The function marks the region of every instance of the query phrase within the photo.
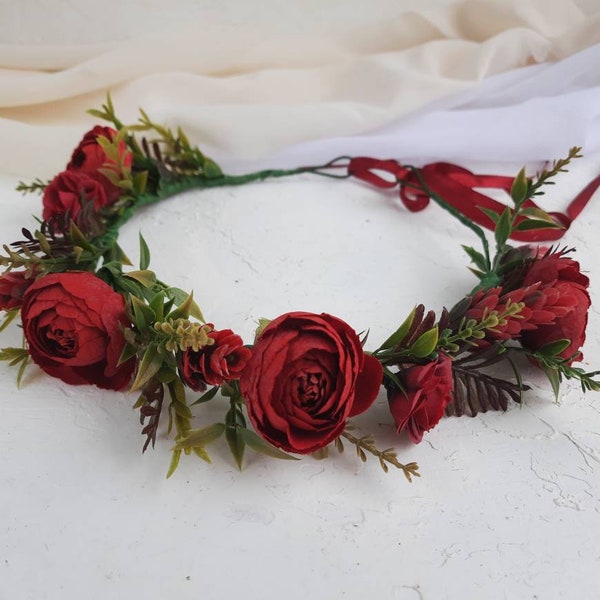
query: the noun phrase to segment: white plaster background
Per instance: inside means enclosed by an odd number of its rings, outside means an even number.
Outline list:
[[[350,451],[327,461],[278,462],[252,454],[243,473],[234,468],[223,443],[212,447],[213,465],[188,457],[169,481],[165,481],[170,442],[160,435],[156,449],[142,456],[138,417],[130,408],[135,398],[91,388],[66,386],[31,367],[19,392],[15,387],[13,370],[0,364],[0,599],[131,598],[308,598],[473,599],[596,598],[600,592],[598,527],[600,523],[599,397],[566,385],[557,404],[543,376],[530,369],[526,374],[533,387],[522,407],[512,406],[508,413],[445,420],[417,446],[394,435],[383,395],[375,409],[360,421],[366,432],[376,433],[382,446],[397,445],[402,460],[420,463],[423,477],[409,485],[398,471],[384,475],[374,460],[362,465]],[[452,302],[473,284],[458,244],[472,242],[471,233],[436,208],[414,215],[400,208],[392,195],[386,196],[356,183],[303,178],[185,195],[144,212],[123,229],[122,246],[135,258],[140,229],[151,247],[154,269],[172,284],[194,289],[206,315],[220,327],[232,326],[250,340],[256,318],[295,309],[328,311],[349,321],[358,331],[370,326],[373,349],[417,301],[437,309]],[[584,364],[589,368],[600,366],[596,224],[600,216],[600,205],[595,200],[571,229],[565,242],[578,247],[578,258],[591,276],[593,301]],[[38,210],[38,199],[11,192],[16,180],[2,179],[0,239],[11,241]],[[559,207],[600,168],[600,159],[582,160],[548,198],[548,206]],[[222,416],[218,403],[198,415],[197,426]],[[496,165],[500,171],[514,171],[514,167]]]
[[[598,394],[583,395],[576,385],[565,385],[557,404],[544,377],[529,367],[527,377],[532,386],[522,407],[512,406],[506,414],[488,414],[472,419],[446,419],[417,446],[394,434],[384,397],[360,423],[366,432],[376,433],[382,446],[396,445],[402,461],[418,461],[423,477],[409,485],[399,472],[382,473],[374,459],[363,465],[350,451],[326,461],[280,462],[249,454],[246,469],[240,474],[233,466],[224,443],[212,446],[213,465],[189,457],[166,482],[170,443],[162,433],[155,449],[141,456],[142,436],[131,396],[63,384],[30,367],[21,390],[16,389],[14,371],[0,363],[0,600],[12,600],[218,598],[283,599],[508,600],[594,599],[600,597],[600,403]],[[250,341],[256,319],[295,309],[332,312],[359,329],[372,328],[368,348],[375,348],[418,301],[434,309],[453,302],[474,285],[459,245],[475,241],[469,232],[435,207],[421,214],[408,214],[391,194],[382,194],[354,182],[335,182],[306,176],[234,189],[187,194],[138,215],[123,229],[122,246],[135,259],[139,229],[152,250],[152,265],[163,278],[182,288],[193,288],[206,316],[220,327],[232,327]],[[326,27],[332,15],[342,15],[349,27],[395,12],[398,2],[339,3],[297,2],[261,1],[251,13],[246,3],[178,1],[173,3],[104,1],[105,14],[98,17],[97,2],[0,0],[0,43],[103,43],[127,37],[143,28],[149,32],[201,13],[226,23],[277,21],[287,32]],[[600,204],[597,196],[565,237],[591,278],[592,307],[584,360],[586,368],[600,368],[600,276],[598,265]],[[18,238],[21,226],[34,226],[33,214],[39,214],[39,199],[14,193],[16,178],[0,177],[0,238],[4,243]],[[581,160],[547,197],[547,208],[561,207],[600,170],[599,155]],[[198,413],[198,426],[223,416],[217,402]],[[515,173],[520,164],[472,165],[482,172]],[[1,346],[20,343],[19,330],[2,333]],[[111,10],[118,6],[125,19],[111,20]],[[595,9],[594,0],[578,3]],[[39,160],[32,146],[32,164]]]

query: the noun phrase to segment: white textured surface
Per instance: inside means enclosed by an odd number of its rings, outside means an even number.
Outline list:
[[[362,465],[350,452],[327,461],[277,462],[252,454],[243,473],[236,472],[223,443],[212,447],[213,465],[187,457],[171,480],[165,481],[170,443],[161,434],[156,450],[142,454],[137,416],[130,407],[135,398],[84,387],[69,387],[31,368],[20,391],[15,390],[14,372],[2,363],[0,372],[0,596],[2,600],[165,598],[372,598],[404,600],[600,598],[598,529],[600,525],[600,404],[598,395],[582,395],[576,386],[567,386],[556,404],[544,377],[531,370],[526,374],[533,386],[523,407],[470,419],[446,419],[417,446],[394,436],[384,397],[361,422],[366,432],[377,433],[381,446],[397,445],[401,460],[419,462],[423,477],[410,486],[398,472],[383,474],[373,459]],[[206,316],[219,327],[233,327],[249,339],[256,319],[294,309],[332,312],[359,329],[372,328],[368,347],[373,349],[417,301],[436,309],[453,302],[474,284],[458,244],[474,242],[470,233],[434,207],[421,214],[407,214],[394,199],[357,184],[305,178],[185,195],[144,212],[123,228],[122,245],[134,259],[140,228],[151,246],[153,268],[171,284],[194,289]],[[565,242],[578,247],[578,258],[591,277],[593,303],[585,352],[587,368],[600,367],[600,274],[595,272],[600,243],[596,234],[600,207],[597,197],[569,232]],[[38,199],[11,192],[16,180],[2,179],[0,189],[0,240],[9,243],[39,210]],[[587,159],[560,181],[545,206],[558,207],[600,168],[600,159]],[[216,406],[198,414],[198,426],[222,415]],[[20,342],[15,328],[8,337],[3,334],[2,345]]]

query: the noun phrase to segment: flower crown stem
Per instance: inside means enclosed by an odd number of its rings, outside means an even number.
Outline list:
[[[467,227],[473,231],[481,240],[487,267],[491,270],[492,261],[490,255],[489,243],[483,230],[446,201],[428,186],[419,168],[409,165],[403,165],[414,173],[419,181],[419,185],[414,185],[404,181],[400,182],[403,186],[413,189],[425,192],[432,200]]]
[[[143,207],[152,205],[184,192],[197,189],[207,189],[230,186],[240,186],[250,183],[308,173],[336,179],[345,179],[351,176],[347,173],[342,175],[324,172],[324,169],[333,168],[346,168],[346,165],[334,164],[341,160],[350,157],[338,157],[323,165],[301,167],[293,169],[268,169],[241,175],[223,175],[215,178],[197,177],[191,177],[165,184],[154,194],[144,194],[137,197],[133,203],[126,207],[108,227],[106,232],[95,240],[95,244],[102,249],[102,253],[110,249],[116,242],[120,228]]]

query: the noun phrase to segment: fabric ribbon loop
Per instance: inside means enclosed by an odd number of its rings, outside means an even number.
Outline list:
[[[419,169],[419,175],[414,169],[403,166],[394,159],[382,160],[366,157],[356,157],[351,159],[348,165],[348,175],[380,188],[389,189],[399,186],[400,199],[409,211],[417,212],[425,209],[433,196],[437,196],[475,223],[490,230],[494,229],[495,222],[486,212],[492,212],[499,216],[505,209],[506,205],[476,190],[476,188],[500,189],[509,194],[513,181],[512,177],[498,175],[476,174],[461,166],[445,162],[430,163]],[[600,175],[585,187],[569,204],[565,213],[557,212],[547,212],[561,228],[548,227],[536,229],[512,231],[511,239],[528,242],[551,241],[560,239],[569,228],[572,222],[582,211],[600,185]],[[540,208],[533,200],[529,199],[524,206],[528,208]],[[517,223],[526,219],[522,218]]]

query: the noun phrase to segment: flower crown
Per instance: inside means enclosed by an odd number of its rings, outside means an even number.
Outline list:
[[[168,477],[175,471],[182,454],[194,454],[209,462],[207,446],[224,436],[237,466],[241,468],[246,447],[275,458],[291,459],[307,453],[323,459],[331,446],[342,452],[345,442],[353,445],[361,461],[373,454],[387,473],[390,464],[402,470],[409,481],[419,475],[417,463],[401,464],[394,449],[379,450],[372,436],[359,434],[348,419],[369,410],[384,385],[394,425],[416,443],[446,415],[473,415],[490,410],[506,410],[511,402],[520,403],[527,386],[521,376],[523,356],[546,373],[556,395],[563,379],[578,379],[584,391],[600,389],[596,374],[572,365],[581,358],[589,307],[588,282],[568,249],[508,245],[508,239],[558,239],[566,223],[560,215],[543,212],[532,200],[578,153],[578,147],[531,180],[522,170],[515,179],[495,178],[495,183],[509,191],[512,206],[505,206],[474,192],[476,204],[464,205],[455,185],[485,185],[482,179],[454,165],[439,163],[419,169],[390,160],[342,157],[324,165],[226,176],[217,164],[189,142],[184,133],[156,125],[143,111],[135,126],[122,125],[109,98],[101,110],[89,111],[112,126],[97,126],[83,136],[65,170],[49,182],[20,183],[19,191],[43,193],[43,211],[38,230],[22,229],[23,239],[4,246],[0,262],[6,269],[0,279],[0,308],[6,312],[0,331],[20,314],[24,336],[23,348],[2,348],[0,358],[18,367],[18,384],[30,360],[50,375],[72,385],[93,384],[103,389],[136,391],[145,450],[155,444],[163,412],[168,418],[167,434],[175,437]],[[140,264],[135,270],[117,241],[120,226],[141,208],[188,189],[237,185],[301,173],[340,178],[353,177],[383,188],[399,186],[405,205],[419,211],[432,199],[473,231],[481,241],[482,251],[464,245],[479,283],[452,308],[436,315],[419,303],[387,339],[371,352],[364,349],[367,338],[336,316],[297,311],[260,321],[253,344],[245,344],[235,332],[206,321],[191,294],[162,282],[149,268],[150,251],[140,234]],[[194,428],[193,411],[212,401],[224,403],[224,420]],[[511,378],[500,377],[488,367],[504,364]],[[480,225],[494,229],[494,250]]]

